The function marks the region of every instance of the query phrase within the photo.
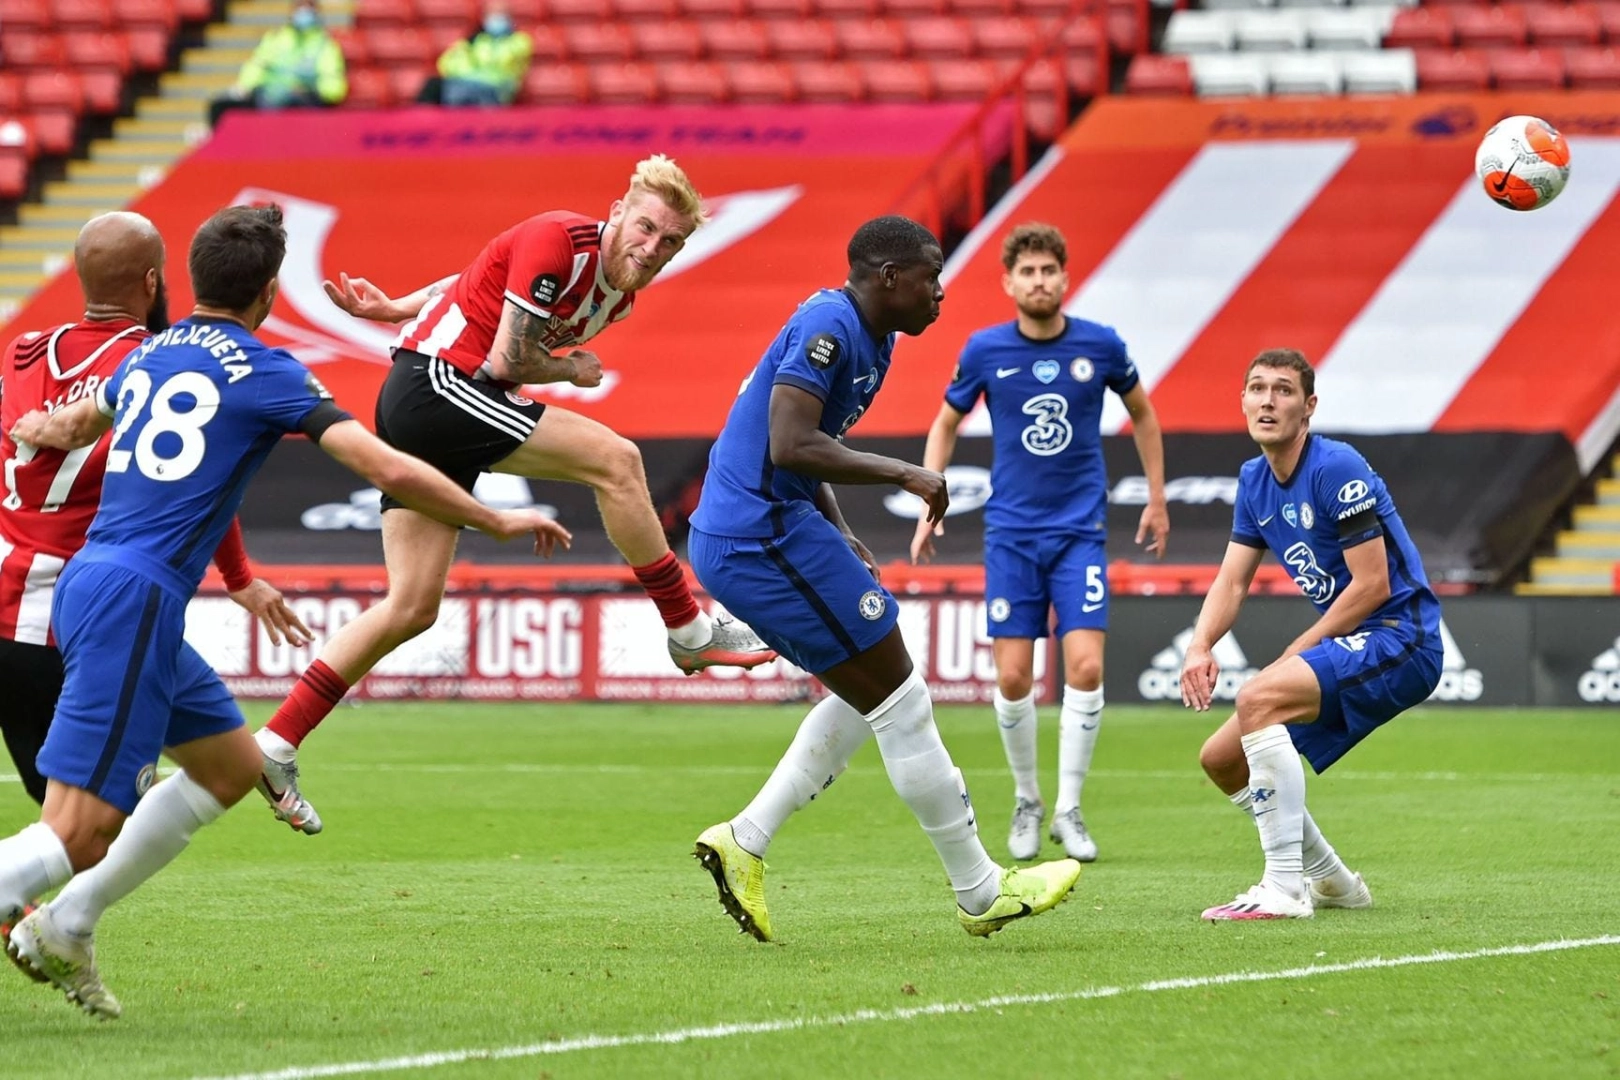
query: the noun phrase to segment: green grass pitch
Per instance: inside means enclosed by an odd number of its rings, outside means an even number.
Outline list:
[[[1374,891],[1376,908],[1281,924],[1201,924],[1198,912],[1254,883],[1261,867],[1255,832],[1196,771],[1197,747],[1218,718],[1164,709],[1109,709],[1086,793],[1086,815],[1102,850],[1067,905],[980,942],[961,932],[938,860],[888,783],[870,743],[835,786],[787,825],[770,852],[769,895],[779,942],[765,946],[737,934],[689,852],[698,831],[742,808],[790,739],[803,707],[417,705],[344,708],[305,747],[306,788],[328,825],[317,838],[292,834],[253,796],[201,835],[175,865],[106,916],[98,938],[99,962],[126,1015],[99,1024],[0,964],[0,1077],[168,1078],[369,1075],[459,1078],[870,1077],[1611,1077],[1620,1071],[1620,717],[1612,712],[1417,712],[1397,720],[1310,787],[1310,807],[1326,833]],[[943,737],[968,778],[991,855],[1002,857],[1012,789],[988,708],[942,708]],[[0,835],[34,819],[19,785],[0,783]],[[1044,709],[1041,743],[1044,792],[1055,795],[1056,714]]]

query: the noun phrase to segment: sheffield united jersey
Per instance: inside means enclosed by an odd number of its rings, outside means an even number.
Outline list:
[[[66,560],[79,550],[99,504],[108,439],[71,451],[17,446],[8,434],[21,416],[30,411],[59,408],[95,394],[126,356],[148,336],[144,327],[128,319],[86,321],[22,335],[10,343],[0,361],[0,463],[3,467],[5,492],[0,502],[0,637],[28,644],[49,645],[49,618],[56,580]]]
[[[547,323],[541,340],[548,349],[567,348],[586,341],[630,313],[635,294],[616,291],[607,282],[601,267],[602,222],[563,210],[534,216],[494,238],[448,290],[433,298],[401,332],[394,346],[444,360],[469,376],[484,372],[507,300]]]

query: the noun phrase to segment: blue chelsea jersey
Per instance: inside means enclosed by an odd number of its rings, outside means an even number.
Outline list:
[[[310,372],[288,353],[265,346],[241,325],[230,321],[192,318],[150,338],[101,387],[101,410],[116,415],[99,510],[86,538],[102,557],[117,561],[118,552],[131,553],[130,566],[152,561],[169,568],[195,588],[237,511],[248,483],[282,435],[297,430],[310,413],[331,398]]]
[[[821,480],[775,467],[770,458],[769,408],[772,388],[780,383],[807,391],[824,402],[819,430],[840,440],[871,405],[890,365],[895,335],[877,336],[866,324],[853,298],[845,290],[820,290],[798,307],[745,381],[711,453],[701,498],[691,520],[693,526],[711,535],[762,538],[782,535],[789,515],[816,511],[814,499]]]
[[[1406,624],[1438,633],[1439,604],[1431,590],[1418,553],[1381,478],[1351,445],[1312,433],[1289,480],[1278,482],[1264,454],[1245,462],[1240,473],[1231,540],[1250,547],[1269,548],[1292,573],[1297,586],[1324,613],[1351,582],[1344,555],[1345,550],[1383,535],[1386,547],[1391,595],[1363,624]]]
[[[1108,485],[1099,428],[1106,390],[1124,396],[1140,381],[1122,340],[1111,327],[1070,317],[1058,338],[1037,341],[1021,334],[1016,321],[989,327],[972,335],[963,348],[955,375],[944,398],[958,412],[968,413],[983,394],[993,426],[994,452],[991,480],[992,494],[985,508],[985,527],[991,529],[1100,533],[1105,532]]]

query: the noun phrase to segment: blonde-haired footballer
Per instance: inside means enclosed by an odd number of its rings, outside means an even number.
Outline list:
[[[491,240],[465,271],[395,300],[361,277],[324,283],[330,299],[353,316],[384,322],[406,322],[393,348],[393,365],[377,400],[376,431],[384,440],[435,465],[470,492],[479,474],[488,471],[586,484],[593,488],[606,531],[658,608],[669,632],[669,650],[675,665],[690,673],[712,665],[754,667],[776,656],[748,627],[728,618],[712,619],[698,607],[654,509],[638,447],[606,426],[563,408],[534,401],[518,392],[523,385],[559,382],[590,388],[603,380],[600,359],[580,346],[631,313],[636,291],[650,284],[705,220],[701,197],[679,165],[656,154],[637,163],[625,193],[611,204],[606,220],[567,211],[549,211],[529,218]],[[435,623],[459,532],[383,496],[382,538],[389,579],[388,596],[332,637],[257,738],[265,757],[261,790],[281,820],[310,835],[323,825],[297,784],[296,749],[352,686],[386,655]]]

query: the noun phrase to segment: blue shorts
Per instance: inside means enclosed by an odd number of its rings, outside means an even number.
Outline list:
[[[53,630],[64,658],[64,682],[55,715],[38,758],[39,771],[48,778],[86,790],[128,814],[153,781],[162,748],[229,731],[244,725],[243,716],[220,678],[184,640],[186,601],[181,595],[134,570],[119,565],[76,558],[68,563],[57,584],[52,616]]]
[[[1395,627],[1376,626],[1342,637],[1328,639],[1301,654],[1317,676],[1321,689],[1322,706],[1316,721],[1287,726],[1296,748],[1320,774],[1383,723],[1427,699],[1440,682],[1443,649],[1439,633],[1405,624]]]
[[[1034,639],[1047,637],[1051,609],[1056,608],[1058,637],[1077,629],[1106,630],[1108,610],[1107,564],[1103,538],[1065,534],[987,530],[985,537],[986,606],[989,637]]]
[[[766,539],[721,537],[691,529],[687,550],[693,570],[706,591],[789,661],[814,674],[822,673],[878,645],[894,628],[898,616],[895,598],[881,586],[832,523],[812,510],[789,517],[784,536]]]

